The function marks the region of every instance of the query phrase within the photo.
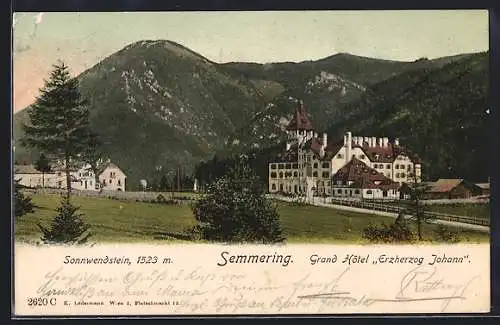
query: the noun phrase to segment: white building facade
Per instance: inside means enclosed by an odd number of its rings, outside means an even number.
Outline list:
[[[332,184],[332,178],[337,172],[354,158],[362,162],[367,166],[399,185],[421,181],[421,164],[419,158],[401,145],[397,138],[392,141],[387,137],[382,138],[353,136],[351,132],[346,132],[343,140],[329,141],[326,133],[320,137],[314,132],[312,124],[300,102],[287,129],[287,139],[285,151],[280,160],[269,164],[269,183],[268,192],[273,193],[280,193],[295,194],[307,192],[306,178],[313,182],[313,191],[315,196],[331,196],[335,194]],[[367,194],[378,195],[371,191]],[[379,194],[384,196],[384,190]]]

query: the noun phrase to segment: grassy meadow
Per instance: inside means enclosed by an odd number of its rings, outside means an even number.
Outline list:
[[[189,204],[168,205],[131,201],[124,201],[102,198],[76,196],[72,198],[74,204],[81,206],[80,213],[84,213],[84,220],[91,225],[92,236],[89,241],[102,243],[123,242],[156,242],[183,241],[181,234],[188,228],[196,224]],[[299,206],[292,203],[278,202],[278,210],[284,235],[289,243],[365,243],[361,236],[362,232],[370,223],[377,224],[384,223],[389,224],[393,222],[393,218],[362,213],[351,212],[327,208],[304,205]],[[15,226],[15,241],[35,241],[39,240],[41,233],[37,225],[39,223],[48,226],[56,213],[55,209],[59,204],[60,196],[53,194],[33,194],[33,202],[37,207],[34,213],[28,214],[17,220]],[[453,231],[458,231],[462,242],[488,242],[489,234],[475,231],[449,228]],[[437,226],[425,224],[424,229],[424,239],[431,241],[436,241],[434,231]]]
[[[429,211],[441,213],[445,213],[455,215],[488,219],[490,216],[491,212],[489,203],[457,203],[453,204],[437,204],[427,205],[426,208]]]

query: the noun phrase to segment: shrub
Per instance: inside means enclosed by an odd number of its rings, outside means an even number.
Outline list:
[[[407,226],[401,214],[396,221],[392,225],[382,224],[378,226],[370,225],[363,230],[362,236],[363,238],[375,243],[390,243],[411,242],[415,239],[415,235]]]
[[[448,228],[441,224],[440,224],[436,230],[435,229],[436,238],[440,241],[447,242],[456,243],[460,241],[460,238],[457,232],[453,232],[448,229]]]
[[[204,240],[224,242],[247,242],[276,243],[284,240],[279,222],[276,206],[266,199],[264,192],[258,178],[246,164],[240,164],[210,185],[208,194],[191,206],[198,224],[197,229]]]
[[[23,186],[19,184],[19,181],[15,181],[14,184],[14,193],[13,197],[14,201],[14,209],[15,217],[17,218],[22,216],[28,213],[33,213],[34,211],[34,205],[31,200],[31,197],[25,196],[21,191],[21,187]]]

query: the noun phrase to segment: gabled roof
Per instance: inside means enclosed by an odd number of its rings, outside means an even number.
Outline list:
[[[312,122],[311,121],[307,115],[302,101],[298,101],[298,104],[295,111],[293,116],[292,119],[287,127],[287,130],[304,130],[308,131],[313,130]]]
[[[348,184],[352,182],[348,187],[366,189],[383,189],[381,190],[397,189],[400,185],[393,181],[356,158],[353,158],[332,176],[332,179],[334,186],[337,181],[340,181],[344,184]]]
[[[483,189],[490,189],[490,183],[476,183],[475,185]]]
[[[429,190],[428,192],[435,193],[445,193],[450,191],[457,186],[461,184],[465,180],[461,179],[439,179],[439,180],[435,182]]]
[[[125,175],[126,175],[117,165],[111,162],[107,162],[98,168],[99,170],[98,174],[100,175],[108,168],[113,168],[117,169],[122,173]]]
[[[39,171],[32,165],[15,165],[13,169],[15,174],[41,174],[43,173]]]

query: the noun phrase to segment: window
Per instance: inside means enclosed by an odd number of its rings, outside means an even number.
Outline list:
[[[271,172],[271,176],[270,174],[271,178],[276,178],[277,177],[277,173],[275,172]]]
[[[337,158],[342,159],[343,157],[343,155],[341,154],[337,154]]]
[[[399,169],[399,165],[396,164],[395,167],[395,169]]]
[[[80,177],[82,177],[82,173],[80,171],[79,176]]]
[[[366,194],[367,193],[368,194],[372,194],[372,190],[367,190]]]
[[[118,186],[121,186],[121,180],[119,178],[118,182]]]
[[[271,186],[272,188],[272,190],[276,190],[276,184],[273,183]]]
[[[405,173],[401,173],[400,177],[401,175],[401,178],[404,178],[406,176]]]
[[[89,184],[90,184],[91,187],[92,185],[92,181],[91,180]]]
[[[337,192],[338,194],[342,194],[342,190],[340,189],[338,189]]]
[[[407,167],[407,171],[410,171],[408,172],[412,171],[412,165],[408,165]]]
[[[364,154],[362,154],[358,157],[362,160],[366,158]]]
[[[291,163],[287,163],[286,165],[286,169],[291,169]]]
[[[283,178],[283,172],[280,172],[279,175],[280,178]]]
[[[277,169],[276,164],[271,164],[271,169],[276,169],[276,167]]]
[[[81,186],[83,186],[83,181],[80,181]]]
[[[348,190],[346,189],[345,188],[344,192],[347,196],[348,193]]]
[[[283,169],[284,168],[284,164],[278,164],[278,169]]]
[[[323,181],[319,181],[318,184],[319,187],[323,187],[324,184]]]
[[[356,194],[360,194],[360,193],[359,189],[357,189],[353,192]]]
[[[298,173],[296,172],[294,172],[294,177],[298,177]]]
[[[330,166],[329,162],[323,162],[322,164],[322,168],[329,168]]]
[[[318,163],[314,163],[313,166],[314,168],[318,168]]]
[[[395,178],[399,178],[400,176],[399,172],[398,174],[397,172],[395,175]]]
[[[317,177],[318,175],[317,171],[314,171],[313,173],[313,177]]]
[[[323,178],[329,178],[330,174],[329,176],[329,172],[323,172],[322,175]]]
[[[112,184],[112,180],[110,178],[109,180],[109,184]]]
[[[391,165],[389,164],[387,164],[386,167],[386,169],[391,169]]]
[[[298,164],[297,163],[293,163],[292,166],[293,169],[297,169],[298,168]]]

